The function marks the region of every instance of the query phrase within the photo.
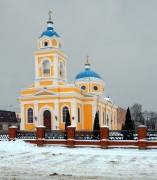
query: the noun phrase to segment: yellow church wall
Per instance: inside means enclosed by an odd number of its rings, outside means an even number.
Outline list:
[[[55,99],[59,100],[66,99],[67,100],[72,99],[76,98],[74,99],[80,100],[86,102],[92,102],[92,99],[86,100],[86,101],[80,98],[75,97],[77,96],[73,96],[65,97],[67,96],[63,97],[65,96],[61,97],[51,97],[49,96],[45,97],[41,97],[39,96],[41,95],[37,96],[33,98],[28,98],[24,99],[20,98],[19,100],[20,102],[24,102],[38,100],[57,100]]]
[[[40,83],[40,87],[41,86],[53,85],[53,81],[41,81]]]
[[[24,120],[25,130],[33,130],[35,128],[34,123],[27,123],[27,109],[30,108],[34,109],[34,104],[25,104],[24,107]]]
[[[82,84],[77,84],[77,85],[80,89],[83,85],[84,86],[86,87],[85,91],[88,92],[89,92],[89,83],[80,83]]]
[[[63,59],[66,58],[65,56],[57,51],[53,50],[54,51],[39,51],[34,53],[35,56],[42,55],[48,55],[53,54],[51,55],[58,53],[56,54],[60,55]]]
[[[92,123],[92,105],[90,104],[85,104],[84,107],[84,129],[87,130],[91,130],[93,126]]]
[[[39,75],[41,78],[43,74],[42,67],[39,67]]]
[[[45,56],[43,57],[38,57],[38,64],[40,64],[42,60],[47,58],[51,60],[52,63],[54,60],[54,56]]]
[[[45,106],[49,106],[54,109],[54,103],[39,103],[38,106],[38,111],[42,110],[40,109],[43,108]]]
[[[35,84],[33,84],[28,87],[30,88],[34,88],[35,86]]]
[[[65,124],[66,123],[62,122],[62,109],[65,105],[66,106],[69,108],[70,117],[72,122],[72,116],[71,107],[71,103],[69,102],[60,102],[59,107],[59,115],[60,113],[59,123],[60,127],[59,125],[60,130],[64,130],[65,128]]]
[[[55,67],[51,66],[51,76],[54,76],[54,68]]]
[[[34,94],[40,91],[41,90],[22,90],[21,93],[21,95]]]
[[[101,85],[99,84],[94,84],[96,83],[93,84],[92,82],[92,87],[91,91],[94,92],[101,92]],[[98,88],[98,90],[94,90],[94,86],[97,86]]]
[[[52,41],[52,46],[57,46],[57,42],[54,38]]]
[[[64,83],[60,82],[59,81],[59,86],[66,85]]]

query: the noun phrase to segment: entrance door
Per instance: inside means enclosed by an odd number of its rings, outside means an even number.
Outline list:
[[[48,110],[44,111],[44,115],[43,113],[44,119],[44,125],[46,128],[47,129],[51,130],[51,112]]]

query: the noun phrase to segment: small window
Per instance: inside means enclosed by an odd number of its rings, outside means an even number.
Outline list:
[[[60,61],[60,77],[62,77],[64,73],[64,66],[62,61]]]
[[[44,42],[44,46],[48,46],[48,42],[46,42],[48,41]]]
[[[0,118],[4,118],[4,117],[3,113],[0,113]]]
[[[31,108],[30,107],[27,111],[27,117],[28,123],[33,123],[33,109]]]
[[[62,118],[63,122],[66,122],[66,119],[67,111],[69,111],[69,109],[66,105],[64,108],[63,106],[62,114]]]
[[[84,90],[87,88],[85,86],[81,86],[81,89]]]
[[[46,59],[43,63],[43,73],[45,74],[49,74],[50,72],[50,62],[47,60]]]
[[[107,113],[107,126],[109,126],[109,118]]]
[[[94,86],[93,88],[96,92],[98,90],[98,86]]]
[[[78,123],[80,123],[80,108],[78,108]]]
[[[12,113],[8,113],[8,115],[10,118],[14,118],[13,117]]]

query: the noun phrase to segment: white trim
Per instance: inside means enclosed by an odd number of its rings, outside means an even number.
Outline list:
[[[46,105],[42,107],[38,113],[39,115],[39,126],[43,125],[42,126],[44,125],[44,121],[43,114],[46,110],[49,110],[51,114],[51,129],[54,129],[53,122],[54,118],[55,120],[54,114],[55,116],[55,113],[52,107],[47,105]]]
[[[24,103],[20,103],[21,115],[21,119],[20,128],[21,130],[25,130],[25,125],[24,121],[25,123],[24,114]]]
[[[54,96],[55,95],[56,97],[56,93],[54,93],[51,91],[47,89],[45,89],[41,90],[41,91],[34,94],[33,96],[36,96],[41,95],[41,94],[47,92],[45,93],[50,93],[50,95],[42,95],[44,96]]]
[[[66,123],[64,122],[63,121],[63,109],[64,107],[68,107],[69,113],[70,115],[70,108],[65,102],[65,104],[61,106],[61,122],[59,123]],[[70,117],[72,118],[71,115]],[[67,102],[69,102],[68,100]],[[71,102],[70,101],[70,103],[71,103]]]
[[[33,109],[31,105],[29,106],[25,109],[26,113],[26,124],[30,124],[28,125],[33,124],[34,124],[34,107]],[[32,109],[33,111],[33,122],[32,123],[28,123],[28,109]],[[33,102],[33,104],[34,104],[34,103]]]

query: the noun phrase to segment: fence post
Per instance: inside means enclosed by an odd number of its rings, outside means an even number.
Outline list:
[[[71,148],[74,147],[75,131],[76,127],[72,126],[68,126],[67,129],[67,146]]]
[[[101,126],[100,129],[100,142],[101,148],[107,148],[108,147],[109,135],[109,127],[107,126]]]
[[[36,129],[37,129],[36,136],[36,140],[37,146],[38,146],[42,147],[44,143],[45,133],[45,126],[37,126]]]
[[[145,125],[142,125],[138,126],[138,145],[139,149],[146,149],[146,142],[147,128]]]
[[[16,126],[11,126],[7,129],[9,129],[9,141],[13,140],[13,142],[16,138],[16,132],[18,129],[18,127]]]

